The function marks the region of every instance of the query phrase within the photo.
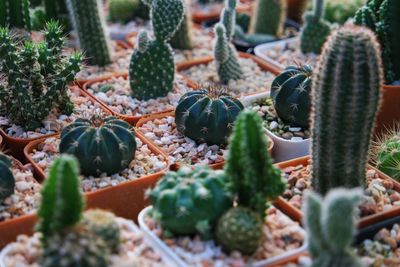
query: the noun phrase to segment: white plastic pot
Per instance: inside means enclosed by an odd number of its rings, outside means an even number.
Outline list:
[[[173,261],[174,265],[172,266],[181,267],[192,267],[197,265],[190,264],[186,262],[180,257],[169,247],[155,234],[150,230],[145,221],[145,218],[148,216],[152,209],[152,205],[142,210],[139,215],[138,219],[139,225],[141,229],[150,242],[151,242],[155,249],[162,251],[164,256],[168,257],[168,261]],[[306,238],[302,247],[292,250],[286,252],[280,255],[267,259],[259,261],[256,261],[249,263],[249,267],[262,267],[268,264],[272,264],[277,261],[281,260],[284,258],[297,254],[306,250],[307,249]],[[305,230],[299,226],[299,230],[306,236]]]

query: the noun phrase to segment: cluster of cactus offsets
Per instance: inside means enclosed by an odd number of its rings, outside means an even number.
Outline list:
[[[60,152],[74,155],[78,160],[81,166],[82,174],[90,176],[97,176],[103,173],[110,175],[117,173],[127,167],[133,159],[136,151],[136,142],[134,133],[131,126],[127,123],[112,116],[104,118],[104,119],[96,115],[89,119],[78,119],[73,123],[64,128],[61,134],[61,142],[59,148]]]
[[[12,27],[24,29],[30,32],[31,28],[31,24],[29,6],[29,0],[0,0],[0,27]]]
[[[11,168],[11,161],[5,154],[1,153],[0,154],[0,203],[5,199],[13,194],[15,189],[15,178],[10,168]]]
[[[302,30],[301,35],[301,51],[304,53],[311,53],[320,54],[323,46],[325,42],[331,31],[331,26],[328,22],[323,19],[324,7],[324,0],[314,0],[314,8],[313,12],[306,13],[305,18],[305,24]]]
[[[66,0],[67,6],[70,16],[71,24],[76,31],[78,36],[79,46],[81,49],[85,51],[85,56],[90,64],[103,67],[111,63],[111,46],[109,42],[107,34],[105,31],[106,27],[102,4],[101,0]]]
[[[74,106],[68,95],[68,84],[74,80],[76,73],[80,71],[80,67],[82,59],[82,54],[75,52],[68,58],[62,54],[62,49],[65,41],[61,29],[57,23],[53,22],[48,22],[45,34],[45,42],[36,44],[31,42],[27,42],[20,47],[6,28],[0,28],[0,57],[2,60],[0,63],[1,74],[6,77],[0,84],[0,115],[8,118],[14,123],[19,124],[27,130],[33,130],[41,126],[44,119],[56,108],[60,114],[70,115],[73,111]]]
[[[124,23],[127,22],[132,19],[139,8],[139,6],[140,0],[110,0],[109,3],[109,20],[113,22],[120,22]]]
[[[309,117],[311,109],[311,101],[310,96],[311,90],[312,68],[308,65],[303,65],[301,66],[289,66],[279,75],[273,81],[271,88],[271,97],[277,114],[282,121],[298,127],[309,128]]]
[[[159,97],[164,97],[173,89],[173,85],[175,74],[175,68],[172,49],[169,43],[168,43],[175,33],[183,20],[184,14],[184,8],[182,0],[152,0],[150,7],[150,15],[155,36],[155,40],[149,40],[147,32],[143,31],[138,34],[137,47],[132,55],[129,70],[129,78],[132,91],[132,97],[142,100],[146,100]]]
[[[356,231],[355,219],[358,205],[362,197],[362,190],[358,189],[347,190],[341,189],[337,189],[330,192],[323,201],[317,194],[310,192],[307,195],[305,201],[305,224],[308,235],[308,249],[313,259],[312,267],[319,267],[323,266],[332,267],[361,267],[361,264],[351,248],[352,241]]]
[[[190,8],[190,4],[188,0],[184,0],[185,6],[185,12],[183,20],[180,26],[170,41],[171,46],[175,49],[189,50],[193,48],[193,36],[192,23],[193,25],[192,18]]]
[[[267,138],[263,128],[261,118],[256,112],[245,110],[240,113],[237,119],[233,132],[230,139],[228,156],[225,168],[226,174],[232,184],[233,192],[237,192],[237,201],[239,205],[250,208],[255,211],[263,218],[264,218],[268,200],[273,200],[284,192],[286,185],[281,176],[280,170],[273,166],[272,159],[267,150],[268,146]]]
[[[238,115],[244,108],[241,102],[226,93],[227,90],[223,88],[210,85],[202,89],[189,92],[182,96],[175,110],[175,121],[178,131],[184,135],[192,139],[198,143],[206,143],[212,145],[220,145],[227,144],[229,136],[232,131],[235,121]]]
[[[284,28],[284,24],[286,17],[287,4],[287,0],[257,0],[255,5],[255,9],[253,15],[250,27],[250,33],[254,33],[267,34],[275,36],[279,38],[283,33]]]
[[[205,238],[209,238],[213,227],[225,211],[232,207],[233,201],[232,196],[226,188],[226,178],[224,172],[220,170],[212,170],[205,166],[198,166],[194,169],[187,167],[182,167],[176,172],[168,172],[157,184],[155,188],[151,191],[150,195],[154,211],[153,215],[165,230],[172,234],[181,235],[199,234]]]
[[[313,186],[317,192],[324,194],[332,188],[339,187],[354,187],[363,186],[365,182],[370,142],[381,97],[381,87],[383,83],[383,71],[381,61],[379,45],[375,36],[368,28],[351,25],[335,31],[329,38],[325,46],[313,78],[312,93],[312,178]]]

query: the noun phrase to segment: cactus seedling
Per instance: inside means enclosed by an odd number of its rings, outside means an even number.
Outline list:
[[[255,6],[254,14],[252,17],[250,28],[250,33],[255,33],[272,35],[277,37],[281,37],[284,27],[284,23],[286,18],[287,0],[257,0]]]
[[[9,158],[4,154],[0,152],[0,203],[7,198],[13,194],[14,194],[15,186],[15,179],[13,174],[10,168],[11,168],[11,162]]]
[[[242,103],[238,100],[230,96],[226,93],[226,89],[218,87],[209,86],[202,89],[186,93],[180,100],[175,111],[175,121],[178,131],[184,135],[194,140],[199,143],[215,144],[219,145],[226,144],[229,136],[233,128],[234,122],[240,111],[244,109]]]
[[[114,117],[108,117],[103,119],[96,115],[91,119],[78,119],[63,130],[61,134],[61,141],[59,149],[61,153],[71,154],[77,157],[82,167],[82,172],[84,175],[97,176],[103,173],[111,175],[125,169],[133,159],[135,154],[136,146],[135,136],[130,125],[127,123]]]
[[[29,7],[29,0],[0,0],[0,27],[14,27],[22,29],[29,31],[31,30],[31,23]]]

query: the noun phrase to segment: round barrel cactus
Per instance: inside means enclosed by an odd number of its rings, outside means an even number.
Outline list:
[[[103,119],[98,116],[88,119],[78,119],[63,130],[61,134],[60,152],[74,155],[78,160],[80,164],[82,174],[90,176],[97,176],[103,173],[110,175],[114,174],[126,168],[133,159],[136,149],[136,145],[135,136],[130,125],[123,121],[111,116]]]
[[[304,65],[302,66],[289,66],[279,75],[273,81],[271,89],[271,97],[277,114],[282,121],[289,124],[305,128],[309,128],[309,119],[311,108],[310,92],[311,90],[312,68],[308,65]]]
[[[226,144],[229,136],[232,130],[237,116],[244,108],[241,102],[228,94],[224,88],[209,86],[204,89],[188,92],[180,99],[175,112],[175,121],[178,131],[184,135],[192,139],[198,143],[206,143],[212,145],[216,144],[217,145]]]
[[[11,161],[10,160],[7,156],[2,153],[0,153],[0,203],[5,199],[13,194],[15,189],[15,179],[13,174],[11,170],[10,169],[11,165]]]
[[[212,229],[222,214],[232,206],[233,202],[232,197],[226,187],[226,178],[223,170],[212,170],[205,166],[198,166],[193,170],[187,167],[183,167],[176,172],[168,172],[158,183],[150,195],[154,210],[153,214],[156,220],[159,221],[164,230],[172,234],[179,235],[188,235],[197,233],[205,237],[209,237]]]

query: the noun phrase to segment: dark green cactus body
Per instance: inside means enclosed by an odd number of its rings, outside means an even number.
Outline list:
[[[47,20],[55,20],[59,21],[62,25],[68,29],[69,27],[68,11],[65,0],[44,0],[44,4],[46,15]]]
[[[14,27],[24,29],[30,32],[31,28],[31,23],[29,11],[29,0],[0,0],[0,27]]]
[[[375,31],[376,27],[376,21],[377,19],[373,10],[368,6],[364,6],[358,10],[355,15],[353,19],[354,20],[354,24],[367,27],[374,31]]]
[[[253,254],[259,247],[263,238],[263,223],[258,214],[247,208],[239,207],[234,207],[227,211],[220,219],[217,226],[216,235],[218,243],[222,245],[223,249],[229,252],[236,251],[246,254]]]
[[[212,228],[223,213],[232,206],[233,202],[232,197],[226,189],[226,179],[224,173],[220,170],[216,171],[210,169],[206,166],[198,166],[194,170],[184,167],[177,172],[168,172],[158,183],[150,195],[153,206],[155,219],[159,221],[164,229],[174,234],[181,235],[199,234],[205,237],[210,237]]]
[[[355,187],[364,185],[366,178],[366,167],[368,160],[370,141],[377,111],[380,103],[381,91],[381,86],[383,82],[379,45],[374,35],[369,29],[356,26],[349,26],[341,29],[333,34],[328,40],[320,59],[313,82],[312,104],[313,108],[312,119],[312,172],[313,186],[318,192],[325,194],[329,189],[337,187]]]
[[[380,10],[381,4],[385,1],[383,0],[368,0],[366,4],[367,4],[367,6],[371,8],[375,15],[377,15],[379,12],[379,8]]]
[[[192,19],[190,7],[190,3],[186,1],[185,6],[185,12],[183,20],[180,26],[174,35],[170,42],[171,46],[176,49],[189,50],[193,48],[193,44]]]
[[[154,34],[157,40],[167,42],[172,38],[177,30],[181,24],[184,16],[184,6],[182,0],[152,0],[151,4],[150,15],[153,28]]]
[[[90,120],[86,119],[77,119],[75,122],[64,128],[61,134],[61,141],[59,149],[61,153],[71,154],[76,156],[81,166],[82,174],[92,176],[97,176],[103,173],[110,175],[114,174],[126,168],[133,159],[135,154],[136,146],[135,136],[130,125],[127,123],[114,117],[109,117],[102,119],[95,117]]]
[[[295,126],[299,126],[305,128],[309,128],[309,116],[311,109],[311,101],[310,97],[312,69],[307,64],[302,66],[289,66],[279,75],[273,81],[271,88],[271,97],[273,101],[274,107],[280,119],[285,122]]]
[[[226,144],[229,136],[233,128],[235,120],[239,113],[244,107],[240,101],[231,97],[219,88],[214,88],[210,87],[205,90],[198,90],[186,93],[180,100],[175,111],[175,121],[178,131],[184,135],[194,140],[199,143],[215,144],[219,145]]]
[[[80,48],[85,51],[85,55],[91,65],[97,65],[102,67],[111,63],[111,50],[108,38],[105,32],[105,19],[103,13],[101,1],[97,0],[66,0],[67,5],[70,15],[71,22],[78,35],[79,43]]]
[[[393,178],[398,181],[400,181],[400,132],[396,131],[393,131],[386,136],[375,145],[374,158],[377,168],[389,176]]]
[[[109,20],[113,22],[120,22],[124,23],[128,22],[132,19],[139,8],[139,6],[140,0],[112,0],[110,1],[109,2]]]
[[[0,203],[5,199],[14,194],[15,186],[15,178],[10,168],[11,168],[11,162],[9,158],[5,155],[1,153],[0,154]]]
[[[283,33],[284,28],[284,24],[286,17],[286,10],[287,6],[286,0],[257,0],[255,6],[250,27],[250,33],[268,34],[273,36],[280,37]]]

